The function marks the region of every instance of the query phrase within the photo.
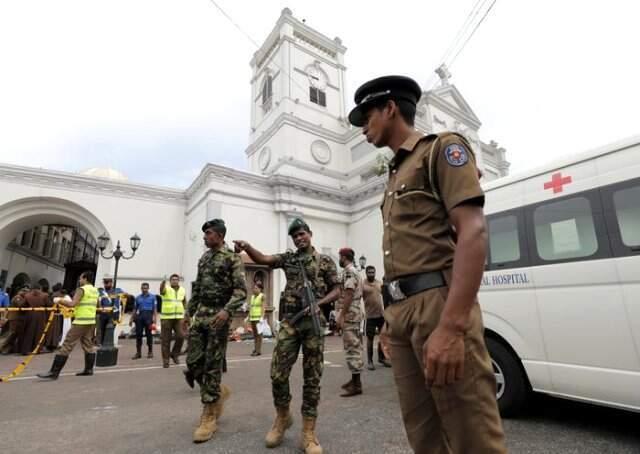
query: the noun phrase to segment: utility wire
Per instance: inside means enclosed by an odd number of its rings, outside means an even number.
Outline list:
[[[243,29],[215,0],[209,0],[224,17],[244,36],[259,50],[262,47],[246,32]],[[290,81],[300,89],[305,96],[306,96],[308,92],[307,88],[303,87],[298,83],[294,79],[291,74],[272,59],[270,63],[286,74]],[[265,53],[264,58],[268,57]]]
[[[450,62],[449,66],[453,65],[453,64],[459,55],[473,36],[479,27],[484,21],[495,4],[497,0],[493,0],[493,1],[485,13],[475,27],[462,46],[454,56]]]

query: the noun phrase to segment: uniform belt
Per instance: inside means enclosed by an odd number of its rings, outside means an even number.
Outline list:
[[[434,288],[443,287],[447,284],[442,271],[429,272],[417,274],[401,278],[384,284],[383,287],[383,297],[386,303],[391,304],[400,302],[415,294]]]

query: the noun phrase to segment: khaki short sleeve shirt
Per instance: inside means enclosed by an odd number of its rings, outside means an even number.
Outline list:
[[[383,254],[386,280],[392,280],[405,276],[419,273],[446,269],[452,266],[455,249],[454,233],[449,220],[449,212],[462,203],[484,204],[484,194],[480,186],[478,169],[471,147],[465,138],[455,133],[443,133],[426,136],[416,132],[405,141],[389,164],[389,179],[381,208],[383,220]]]

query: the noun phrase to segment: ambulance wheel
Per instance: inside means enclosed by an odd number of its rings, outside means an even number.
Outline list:
[[[519,360],[505,345],[494,339],[490,338],[486,338],[486,343],[490,356],[496,380],[496,395],[500,412],[503,417],[507,417],[516,416],[523,411],[530,393],[528,381],[521,364]]]

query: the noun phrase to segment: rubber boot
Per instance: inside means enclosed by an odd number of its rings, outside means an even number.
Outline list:
[[[276,412],[277,412],[275,420],[271,429],[267,434],[265,438],[265,444],[267,448],[274,448],[280,445],[283,440],[285,432],[294,423],[288,406],[285,407],[276,407]]]
[[[205,403],[203,407],[202,413],[199,425],[195,430],[193,434],[193,443],[200,443],[210,440],[217,429],[217,424],[214,403]]]
[[[81,372],[76,373],[76,376],[92,376],[96,357],[96,353],[85,353],[85,366],[83,371]]]
[[[38,378],[56,380],[58,377],[68,358],[68,356],[56,355],[53,362],[50,370],[45,373],[41,373],[37,374]]]
[[[322,454],[323,450],[315,434],[316,417],[303,417],[302,442],[302,448],[305,452],[305,454]]]

